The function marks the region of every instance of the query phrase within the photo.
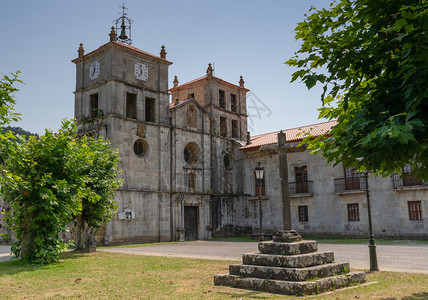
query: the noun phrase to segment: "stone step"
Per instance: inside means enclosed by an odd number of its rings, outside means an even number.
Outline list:
[[[243,260],[243,264],[248,265],[254,265],[265,266],[278,267],[297,268],[301,268],[329,263],[334,262],[334,252],[330,251],[328,252],[317,252],[298,255],[289,255],[291,256],[281,255],[266,254],[256,253],[247,253],[242,255]]]
[[[317,251],[317,241],[301,241],[288,243],[276,242],[269,241],[267,242],[260,242],[258,245],[258,250],[263,254],[269,254],[290,255],[294,255],[310,253]]]
[[[348,273],[350,268],[348,263],[330,263],[328,264],[318,265],[305,268],[285,268],[281,267],[259,266],[239,264],[233,264],[229,265],[229,271],[230,275],[236,275],[245,277],[266,278],[277,280],[298,281],[302,281],[309,280],[313,278],[321,278]]]
[[[311,281],[302,281],[298,282],[292,281],[283,281],[270,279],[250,278],[245,278],[235,275],[219,274],[214,276],[214,284],[218,286],[227,286],[237,288],[262,291],[264,292],[291,295],[308,295],[315,294],[338,288],[342,288],[348,286],[352,283],[361,283],[365,282],[365,272],[351,272],[347,274],[318,279]]]

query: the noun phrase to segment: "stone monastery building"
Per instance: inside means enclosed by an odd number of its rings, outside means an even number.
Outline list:
[[[234,84],[213,75],[213,67],[209,64],[205,75],[187,83],[180,84],[176,75],[171,89],[168,84],[169,62],[163,45],[159,57],[124,43],[126,35],[117,36],[113,27],[109,42],[86,54],[81,44],[76,60],[75,116],[80,123],[81,134],[101,135],[109,139],[113,147],[119,149],[121,159],[119,167],[124,181],[116,196],[118,207],[117,215],[100,232],[99,241],[105,244],[114,244],[207,239],[219,234],[258,234],[260,226],[259,194],[254,171],[259,161],[265,167],[265,173],[260,191],[262,195],[263,228],[266,233],[276,232],[282,226],[282,214],[277,132],[250,137],[247,131],[247,117],[246,96],[249,91],[244,85],[243,77],[238,74]],[[288,173],[290,184],[292,225],[301,235],[309,234],[367,236],[368,225],[365,178],[353,170],[336,167],[299,146],[299,133],[303,131],[318,135],[328,132],[335,122],[326,122],[318,124],[285,130],[287,143]],[[426,183],[409,176],[403,179],[398,175],[388,178],[376,178],[370,174],[368,180],[372,207],[373,229],[376,236],[428,238],[428,196]]]

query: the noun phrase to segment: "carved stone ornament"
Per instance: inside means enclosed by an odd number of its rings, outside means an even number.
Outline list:
[[[146,133],[146,125],[143,123],[138,123],[137,130],[137,136],[141,137],[145,137]]]

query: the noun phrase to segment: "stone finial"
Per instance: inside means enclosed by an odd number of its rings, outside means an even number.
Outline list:
[[[165,47],[163,44],[161,47],[160,56],[162,59],[166,59],[166,56],[167,52],[165,51]]]
[[[177,75],[174,76],[173,87],[177,87],[179,83],[177,76]]]
[[[212,67],[212,64],[210,63],[209,62],[208,67],[206,71],[206,72],[208,76],[212,76],[213,75],[213,71],[214,71]]]
[[[239,85],[240,87],[244,87],[245,80],[244,82],[243,77],[244,76],[240,76]]]
[[[110,42],[114,42],[117,41],[117,35],[115,29],[116,28],[112,26],[111,29],[109,36],[110,36]]]
[[[83,43],[80,43],[80,45],[78,51],[78,57],[83,57],[84,55],[84,51],[85,51],[83,47]]]
[[[250,140],[251,140],[250,130],[249,132],[248,130],[247,135],[247,140],[246,145],[247,145],[251,144]]]

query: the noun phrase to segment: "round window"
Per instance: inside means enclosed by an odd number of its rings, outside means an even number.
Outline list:
[[[200,152],[199,146],[192,142],[190,143],[188,143],[185,148],[183,153],[185,161],[189,164],[191,165],[195,164],[198,160]]]
[[[148,147],[147,143],[143,140],[141,139],[139,139],[135,141],[133,146],[134,152],[137,156],[142,157],[147,153]]]

